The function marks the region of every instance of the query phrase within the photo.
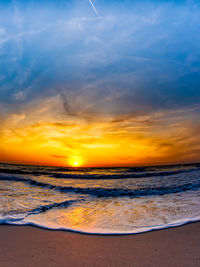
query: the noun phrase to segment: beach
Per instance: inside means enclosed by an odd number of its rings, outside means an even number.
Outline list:
[[[47,230],[31,226],[22,226],[0,225],[0,267],[9,267],[14,266],[18,267],[47,266],[57,266],[61,267],[68,266],[105,266],[162,266],[182,266],[200,266],[200,222],[195,222],[183,226],[153,231],[145,233],[132,235],[112,235],[108,236],[102,235],[93,235],[83,234],[65,231],[59,231]]]

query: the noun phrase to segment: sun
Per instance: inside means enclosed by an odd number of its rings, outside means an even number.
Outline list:
[[[82,166],[83,162],[82,158],[80,157],[72,157],[71,159],[70,157],[69,164],[73,167],[78,167]]]

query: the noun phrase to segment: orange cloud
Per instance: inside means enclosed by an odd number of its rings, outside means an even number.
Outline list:
[[[20,163],[51,165],[62,165],[67,166],[71,165],[70,159],[78,158],[80,163],[86,166],[120,166],[161,164],[192,161],[199,161],[200,144],[198,139],[200,126],[191,121],[190,111],[186,110],[172,111],[165,111],[149,115],[143,115],[137,116],[133,114],[129,114],[118,117],[103,117],[89,121],[82,118],[62,114],[62,108],[60,114],[54,112],[55,108],[59,111],[60,103],[58,98],[52,98],[43,103],[43,108],[38,108],[41,102],[33,103],[25,108],[22,112],[8,115],[1,126],[0,139],[1,137],[1,147],[0,161],[4,161]],[[192,118],[195,120],[194,113]]]

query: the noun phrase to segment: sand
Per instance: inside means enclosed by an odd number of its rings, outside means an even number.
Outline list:
[[[0,225],[0,267],[15,266],[24,267],[67,266],[80,267],[89,266],[124,266],[163,266],[176,266],[181,267],[188,266],[200,266],[200,222],[197,222],[178,227],[155,231],[141,234],[118,236],[103,236],[82,234],[64,231],[56,231],[46,230],[30,226],[18,226]]]

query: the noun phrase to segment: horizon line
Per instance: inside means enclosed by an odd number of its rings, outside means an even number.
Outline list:
[[[149,165],[138,165],[120,166],[95,166],[77,166],[77,167],[62,165],[40,165],[36,164],[20,163],[8,162],[4,162],[0,161],[0,164],[16,165],[27,166],[43,167],[47,167],[64,168],[76,169],[89,168],[133,168],[150,167],[154,167],[171,166],[188,165],[200,164],[200,160],[199,162],[191,162],[173,163],[169,163],[165,164],[161,163]]]

